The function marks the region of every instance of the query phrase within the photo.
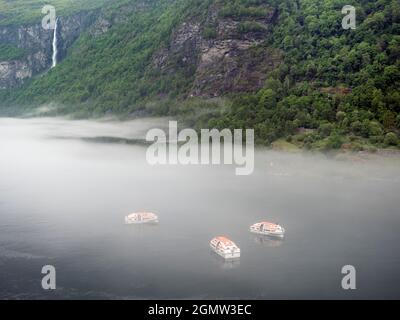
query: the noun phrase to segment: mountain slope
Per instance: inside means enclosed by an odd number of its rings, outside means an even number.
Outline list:
[[[80,108],[80,104],[86,104],[85,110],[99,114],[109,111],[127,113],[137,110],[144,102],[166,97],[217,96],[232,92],[251,91],[261,88],[267,75],[280,61],[280,51],[265,47],[263,43],[269,32],[276,10],[265,4],[267,1],[249,2],[255,12],[249,12],[240,17],[223,16],[225,5],[224,1],[176,0],[141,1],[115,2],[113,6],[103,10],[98,20],[112,27],[99,34],[93,29],[82,35],[78,42],[71,48],[68,56],[59,66],[42,77],[33,81],[18,91],[13,90],[3,97],[4,104],[28,105],[55,101],[72,108]],[[248,30],[239,30],[249,21],[253,23]]]
[[[344,30],[341,26],[342,15],[341,9],[347,1],[325,1],[303,0],[295,2],[281,2],[280,7],[280,16],[270,41],[284,52],[284,61],[258,94],[239,99],[229,113],[211,122],[210,126],[225,127],[255,126],[259,140],[271,142],[280,137],[284,137],[300,146],[321,149],[339,148],[360,149],[374,149],[373,145],[380,147],[398,144],[397,136],[400,125],[400,35],[400,2],[388,0],[374,1],[363,0],[357,7],[357,30]]]
[[[101,7],[109,1],[107,0],[48,0],[44,1],[40,0],[0,0],[0,25],[17,25],[33,23],[41,20],[43,16],[42,11],[43,6],[48,5],[54,6],[58,15],[68,15],[85,10],[90,10]]]
[[[398,145],[398,134],[400,127],[400,3],[396,0],[363,0],[356,6],[357,30],[345,30],[341,27],[343,0],[320,1],[316,0],[281,1],[273,0],[149,0],[114,1],[103,8],[92,25],[67,51],[65,59],[55,68],[27,82],[20,88],[0,91],[0,105],[14,110],[52,103],[57,113],[74,113],[81,116],[101,115],[110,112],[120,114],[178,114],[194,126],[225,128],[255,128],[258,143],[268,144],[282,137],[301,147],[321,149],[342,148],[355,150]]]

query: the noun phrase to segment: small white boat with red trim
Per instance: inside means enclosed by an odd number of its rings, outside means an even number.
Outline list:
[[[259,222],[254,224],[250,226],[250,232],[257,234],[270,236],[274,237],[283,238],[285,234],[285,229],[281,226],[279,224],[265,221],[261,222]]]
[[[229,259],[240,258],[240,248],[232,241],[226,237],[222,236],[220,236],[213,238],[210,242],[210,246],[213,251],[225,259]]]
[[[156,214],[149,212],[136,212],[138,213],[133,213],[126,216],[125,219],[125,223],[128,224],[137,224],[154,223],[158,223],[158,217]]]

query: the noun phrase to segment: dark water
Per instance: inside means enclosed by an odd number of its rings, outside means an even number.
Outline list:
[[[0,298],[14,299],[35,298],[97,298],[101,299],[172,298],[299,298],[303,299],[400,298],[400,237],[399,160],[373,160],[365,162],[338,161],[315,155],[292,155],[260,150],[256,153],[256,170],[252,176],[235,176],[233,166],[149,166],[145,159],[146,146],[95,142],[78,138],[112,137],[134,139],[143,137],[147,128],[161,126],[162,120],[141,120],[125,123],[72,121],[49,119],[23,120],[0,119]],[[216,235],[226,235],[236,242],[243,252],[239,262],[226,263],[209,251],[209,240]],[[264,219],[277,221],[286,228],[287,236],[284,242],[258,237],[248,233],[248,225]],[[127,214],[141,209],[154,211],[159,214],[160,224],[155,226],[125,226],[122,218]],[[57,272],[57,289],[48,293],[41,288],[41,267],[48,264],[55,265]],[[341,287],[341,267],[350,264],[357,269],[357,290],[344,291]]]

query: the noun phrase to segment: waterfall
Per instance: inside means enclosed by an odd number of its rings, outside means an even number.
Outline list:
[[[58,46],[57,33],[58,21],[58,17],[55,22],[55,25],[53,39],[52,46],[53,50],[52,59],[52,68],[54,68],[56,66],[57,62]]]

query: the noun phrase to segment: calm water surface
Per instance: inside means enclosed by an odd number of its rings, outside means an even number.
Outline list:
[[[333,160],[321,155],[293,155],[261,150],[256,151],[256,169],[252,176],[235,176],[233,166],[149,166],[145,159],[146,147],[142,145],[102,143],[90,138],[105,137],[141,139],[149,128],[166,126],[164,119],[140,120],[120,123],[109,121],[72,121],[61,119],[0,119],[0,298],[15,299],[65,298],[69,299],[84,298],[96,299],[189,298],[298,298],[305,299],[400,298],[400,162],[376,160],[357,162]],[[235,241],[242,250],[241,261],[227,263],[209,251],[209,240],[217,235],[226,235]],[[283,241],[254,236],[248,232],[249,225],[264,219],[278,222],[286,228],[287,236]],[[161,217],[158,225],[127,226],[122,222],[125,215],[136,210],[152,210]],[[57,272],[57,290],[48,293],[41,289],[41,267],[48,264],[55,265]],[[346,291],[341,288],[341,267],[350,264],[357,269],[357,290]]]

